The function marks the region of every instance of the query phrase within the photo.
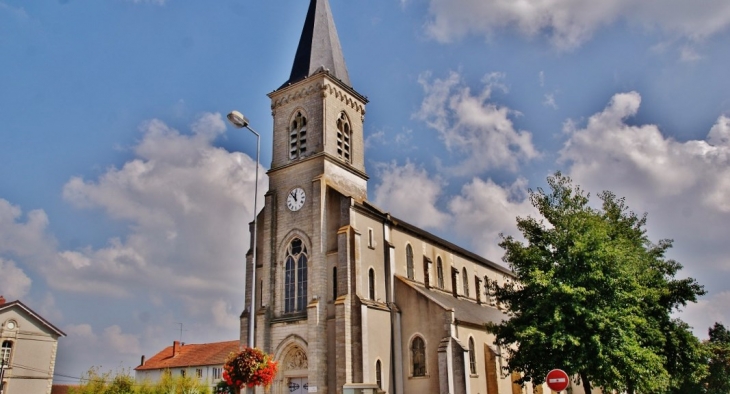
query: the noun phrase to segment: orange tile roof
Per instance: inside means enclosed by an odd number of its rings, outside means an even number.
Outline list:
[[[135,368],[136,371],[177,368],[193,366],[222,365],[229,354],[239,350],[240,342],[237,340],[232,341],[202,344],[189,344],[179,345],[177,354],[173,357],[173,346],[169,346],[149,359],[144,364]]]

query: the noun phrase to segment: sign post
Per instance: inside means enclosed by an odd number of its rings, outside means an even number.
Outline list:
[[[552,369],[547,375],[545,380],[549,388],[554,391],[559,392],[563,391],[568,387],[569,383],[569,378],[566,372],[560,369]]]

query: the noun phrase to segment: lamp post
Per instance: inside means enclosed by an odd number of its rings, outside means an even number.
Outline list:
[[[252,132],[257,137],[256,160],[255,187],[254,200],[254,219],[253,244],[252,274],[251,279],[251,295],[249,319],[248,342],[248,347],[254,348],[255,311],[256,279],[257,236],[257,212],[258,180],[260,145],[260,135],[253,129],[249,125],[249,121],[244,115],[237,111],[232,111],[226,116],[233,126],[237,128],[245,128]]]

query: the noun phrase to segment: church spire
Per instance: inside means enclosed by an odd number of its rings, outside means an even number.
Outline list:
[[[328,0],[311,0],[298,47],[289,80],[282,87],[299,81],[314,74],[321,68],[328,70],[330,74],[351,88],[351,84]]]

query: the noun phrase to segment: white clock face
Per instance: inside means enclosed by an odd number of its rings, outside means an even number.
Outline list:
[[[287,207],[292,211],[297,211],[303,207],[305,200],[305,191],[301,188],[295,188],[289,192],[286,202],[287,202]]]

